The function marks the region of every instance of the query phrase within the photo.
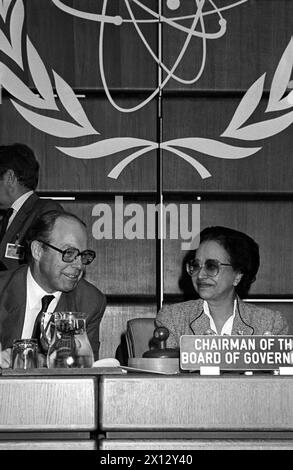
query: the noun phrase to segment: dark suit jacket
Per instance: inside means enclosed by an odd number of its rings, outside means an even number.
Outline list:
[[[3,350],[12,346],[13,339],[20,339],[22,331],[24,320],[26,304],[26,286],[27,266],[24,265],[15,270],[0,272],[0,340]],[[87,313],[86,324],[87,334],[93,350],[95,360],[98,360],[99,342],[99,327],[106,305],[106,296],[94,286],[82,278],[76,288],[69,292],[62,293],[59,301],[56,307],[56,311],[77,311]]]
[[[56,210],[63,211],[63,207],[55,201],[50,199],[41,199],[34,193],[27,199],[16,215],[6,232],[0,244],[0,270],[10,269],[14,269],[27,260],[21,261],[15,259],[5,258],[5,252],[7,243],[14,243],[18,237],[20,245],[24,245],[27,233],[29,228],[36,217],[45,212],[52,210]]]

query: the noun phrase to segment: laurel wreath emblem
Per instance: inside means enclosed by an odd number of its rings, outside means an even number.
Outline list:
[[[9,39],[0,29],[0,50],[12,60],[24,72],[23,54],[26,54],[29,71],[37,92],[35,93],[6,65],[0,61],[0,84],[12,97],[10,101],[23,118],[33,126],[43,132],[63,139],[76,138],[88,135],[100,136],[99,132],[92,126],[81,104],[70,85],[52,69],[53,82],[39,54],[27,35],[25,48],[23,52],[21,39],[25,14],[23,0],[0,0],[0,14],[4,23],[8,23],[9,31]],[[97,141],[89,145],[70,147],[55,146],[61,152],[72,157],[82,159],[94,159],[106,157],[121,151],[138,149],[126,157],[115,166],[107,176],[116,179],[131,162],[154,149],[160,148],[174,154],[193,166],[203,179],[212,176],[206,168],[186,151],[190,150],[202,154],[224,159],[241,159],[257,153],[262,147],[250,147],[231,145],[220,140],[194,137],[174,139],[160,143],[133,137],[118,137],[106,139],[99,137]],[[293,104],[286,94],[291,75],[293,63],[293,39],[292,37],[281,58],[274,75],[271,85],[268,102],[265,113],[278,112],[278,116],[250,124],[246,124],[258,106],[263,95],[266,72],[256,80],[243,96],[229,124],[220,137],[227,139],[236,139],[249,142],[265,139],[281,132],[293,123],[293,110],[280,115],[280,111],[291,109]],[[72,120],[67,121],[40,114],[40,110],[60,112],[54,93],[54,88],[63,107]]]

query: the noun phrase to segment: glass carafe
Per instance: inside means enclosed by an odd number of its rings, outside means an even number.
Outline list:
[[[86,319],[85,314],[78,312],[54,312],[52,315],[52,325],[50,326],[51,338],[48,339],[49,345],[47,356],[47,368],[87,368],[92,367],[94,360],[93,353],[86,331]]]

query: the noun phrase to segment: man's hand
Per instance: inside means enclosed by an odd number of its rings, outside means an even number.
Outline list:
[[[8,348],[0,352],[0,367],[5,368],[9,368],[11,363],[11,353],[12,349],[10,348]]]

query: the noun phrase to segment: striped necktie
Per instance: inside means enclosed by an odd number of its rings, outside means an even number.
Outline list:
[[[45,340],[41,336],[41,322],[43,314],[43,313],[47,311],[48,307],[51,302],[55,297],[54,295],[46,295],[42,297],[42,305],[41,309],[36,318],[33,329],[32,338],[37,340],[38,342],[39,351],[42,352],[47,352],[47,344]]]

